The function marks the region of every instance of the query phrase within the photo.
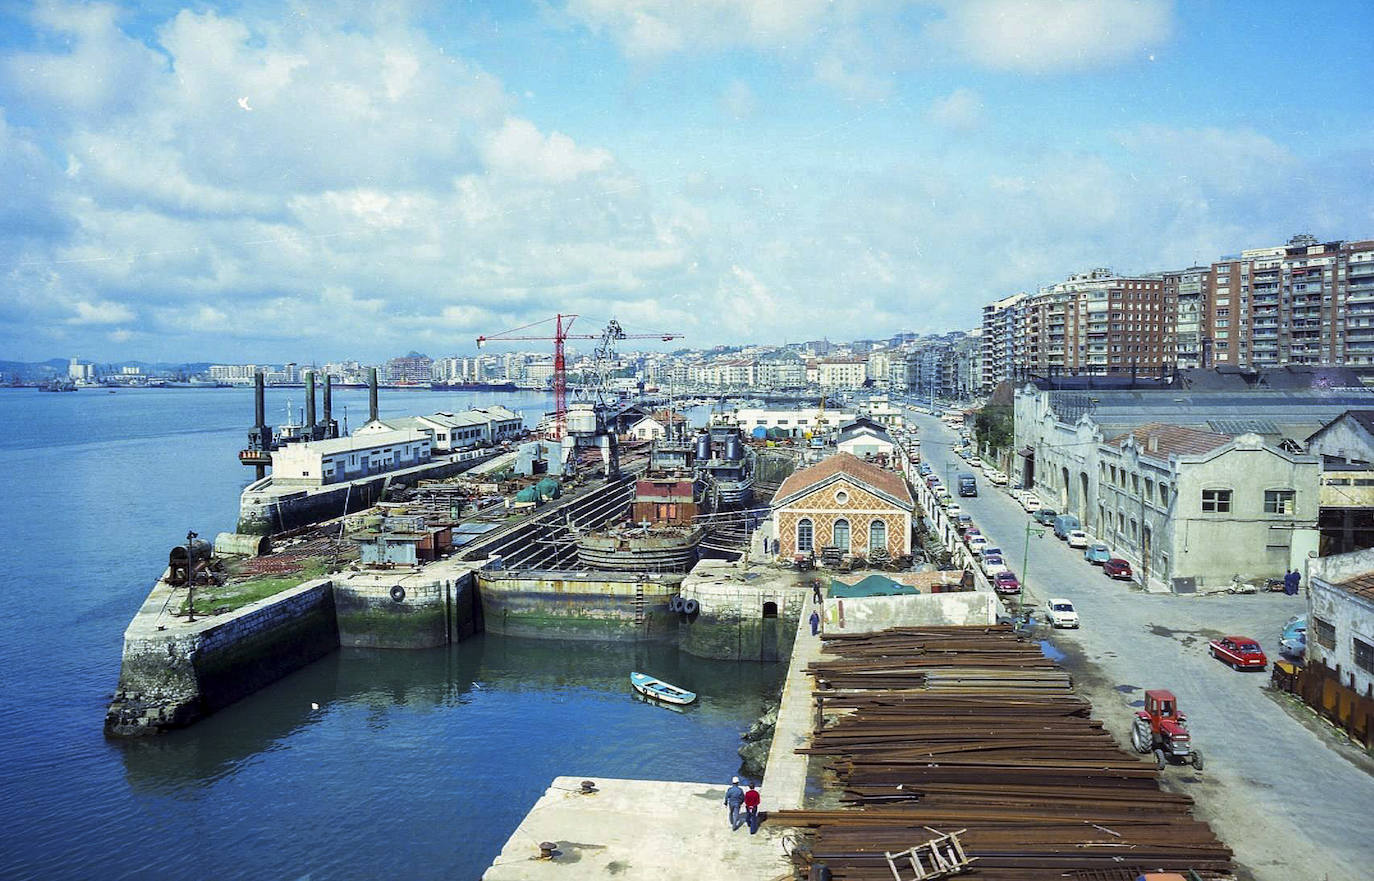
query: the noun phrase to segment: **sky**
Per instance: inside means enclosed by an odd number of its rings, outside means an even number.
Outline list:
[[[475,338],[569,312],[588,333],[616,317],[629,333],[683,333],[671,347],[886,337],[900,331],[935,333],[978,326],[982,304],[1101,265],[1126,273],[1178,268],[1310,232],[1323,240],[1374,238],[1374,18],[1364,3],[1189,0],[536,0],[517,2],[0,3],[0,359],[300,362],[473,353]]]

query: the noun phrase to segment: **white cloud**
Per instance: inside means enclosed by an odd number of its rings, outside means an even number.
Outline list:
[[[737,120],[743,120],[752,117],[757,109],[757,100],[753,91],[746,82],[738,79],[731,81],[722,94],[720,101],[722,108],[727,115]]]
[[[958,132],[967,132],[978,128],[982,123],[983,102],[977,93],[967,88],[959,88],[947,96],[939,98],[932,102],[927,115],[930,120],[939,126]]]
[[[933,44],[950,44],[968,59],[991,68],[1038,73],[1093,68],[1144,55],[1148,49],[1169,39],[1173,29],[1173,0],[948,0],[940,3],[946,17],[928,30]]]
[[[72,304],[73,316],[67,319],[67,324],[80,325],[106,325],[127,322],[134,318],[134,314],[131,309],[121,304],[107,301],[89,302],[83,300]]]
[[[613,159],[606,150],[580,148],[566,135],[556,132],[544,136],[533,123],[523,119],[509,118],[502,127],[487,138],[481,151],[487,167],[504,174],[524,179],[557,183],[569,181],[584,174],[608,169]]]

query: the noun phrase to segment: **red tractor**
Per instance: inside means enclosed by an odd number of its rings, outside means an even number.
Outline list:
[[[1192,747],[1190,735],[1186,727],[1186,716],[1178,711],[1176,698],[1171,692],[1164,690],[1146,690],[1145,695],[1145,708],[1136,714],[1131,734],[1133,746],[1141,755],[1153,752],[1157,767],[1162,769],[1167,762],[1181,764],[1188,763],[1198,770],[1203,769],[1203,755]]]

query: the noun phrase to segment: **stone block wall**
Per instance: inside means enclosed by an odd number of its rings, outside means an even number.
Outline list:
[[[665,575],[644,580],[624,579],[567,578],[553,573],[515,573],[492,570],[479,573],[478,579],[484,628],[487,632],[534,638],[588,640],[670,640],[676,638],[678,614],[668,610],[668,601],[678,593],[681,576]]]
[[[473,573],[467,572],[453,578],[432,580],[409,574],[388,578],[370,575],[341,579],[334,585],[340,644],[351,647],[417,649],[441,646],[467,638],[479,629],[480,610]]]
[[[698,600],[700,611],[679,625],[679,646],[684,653],[707,658],[785,663],[790,656],[795,639],[797,623],[810,597],[810,588],[770,581],[757,585],[737,579],[704,581],[693,577],[683,586],[682,597]]]

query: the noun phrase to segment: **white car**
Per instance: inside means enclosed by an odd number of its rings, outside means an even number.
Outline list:
[[[952,501],[951,501],[945,505],[945,513],[952,521],[962,510],[960,505]]]
[[[1088,534],[1082,530],[1070,530],[1067,534],[1066,539],[1069,547],[1086,549],[1089,542]]]
[[[1010,571],[1000,555],[986,554],[979,557],[979,564],[982,571],[985,576],[991,580],[997,572]]]
[[[1061,598],[1051,598],[1046,601],[1045,608],[1045,615],[1050,624],[1056,628],[1072,628],[1077,629],[1079,625],[1079,617],[1073,605],[1069,600]]]
[[[983,549],[987,547],[989,543],[987,539],[980,534],[975,534],[967,538],[966,543],[970,551],[976,555]]]
[[[982,468],[983,464],[981,458],[975,455],[971,457],[967,460],[970,466],[976,468]]]
[[[1022,495],[1021,500],[1021,504],[1025,511],[1029,513],[1033,513],[1041,508],[1042,504],[1039,498],[1029,491],[1025,491]]]
[[[990,483],[996,486],[1005,486],[1008,482],[1008,476],[999,470],[993,470],[987,477]]]

